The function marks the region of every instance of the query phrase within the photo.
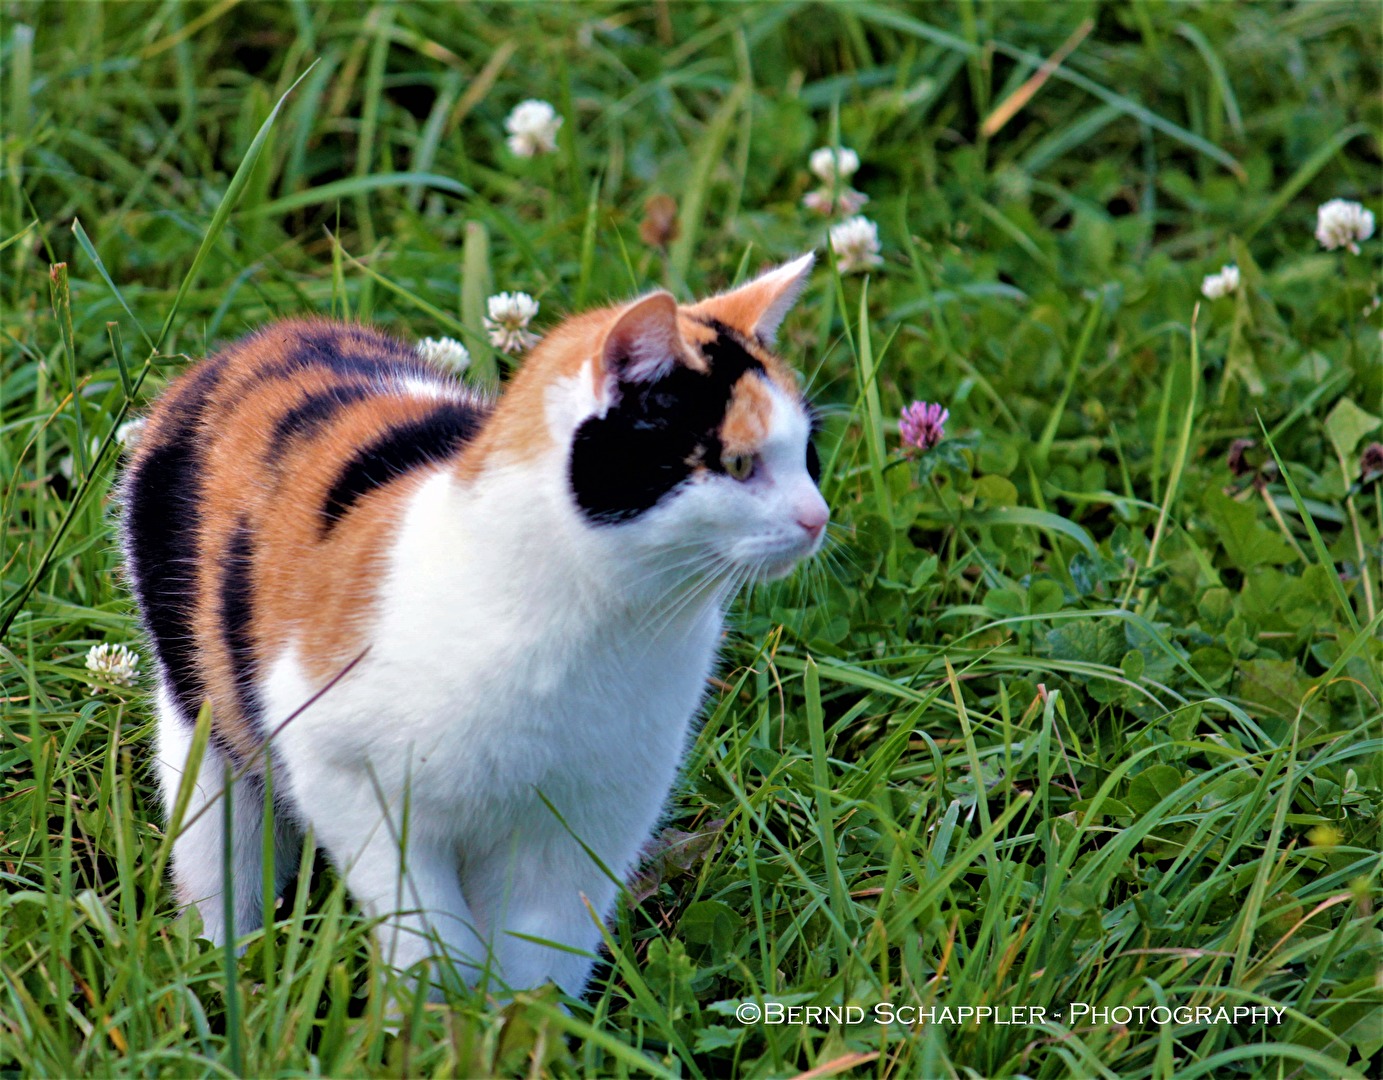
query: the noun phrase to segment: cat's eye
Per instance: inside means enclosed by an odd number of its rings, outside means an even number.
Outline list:
[[[752,475],[755,465],[755,459],[753,455],[745,454],[727,454],[722,457],[722,465],[727,475],[734,479],[742,481],[747,479]]]

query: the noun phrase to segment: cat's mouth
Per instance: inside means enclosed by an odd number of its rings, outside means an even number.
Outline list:
[[[753,579],[767,581],[778,580],[791,574],[798,565],[816,554],[822,545],[822,537],[818,535],[810,538],[794,539],[790,542],[779,542],[767,550],[758,552],[744,559],[745,564],[751,566]]]
[[[803,558],[791,556],[765,566],[758,576],[765,581],[779,580],[790,575]]]

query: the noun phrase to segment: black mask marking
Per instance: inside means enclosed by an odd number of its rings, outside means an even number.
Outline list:
[[[721,470],[719,433],[737,381],[747,373],[764,371],[761,363],[748,352],[729,328],[714,323],[718,338],[702,348],[710,369],[704,374],[679,363],[664,377],[652,382],[619,382],[617,403],[602,417],[589,417],[576,432],[570,458],[569,481],[577,505],[589,521],[600,526],[629,521],[647,511],[688,478],[697,459],[713,470]]]

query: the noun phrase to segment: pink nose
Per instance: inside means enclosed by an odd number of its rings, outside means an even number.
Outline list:
[[[817,539],[824,529],[829,519],[829,511],[823,501],[819,503],[799,509],[796,515],[797,523],[806,531],[813,541]]]

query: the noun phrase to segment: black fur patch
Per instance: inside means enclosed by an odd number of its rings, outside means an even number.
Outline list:
[[[373,443],[361,449],[344,468],[334,482],[322,507],[322,535],[326,535],[360,498],[402,476],[415,468],[446,459],[457,451],[478,432],[484,413],[479,407],[468,403],[450,402],[438,405],[433,411],[422,418],[395,426]]]
[[[736,383],[746,374],[764,369],[729,329],[714,323],[718,338],[702,348],[710,369],[703,374],[678,363],[668,375],[654,382],[619,382],[619,402],[602,417],[589,417],[575,433],[569,467],[569,482],[578,507],[591,523],[605,525],[629,521],[650,509],[689,477],[695,460],[716,471],[721,470],[719,432]]]
[[[424,362],[412,348],[389,336],[364,327],[321,327],[308,329],[292,336],[285,344],[285,358],[261,367],[254,378],[247,383],[246,389],[296,375],[303,371],[316,368],[355,382],[384,378],[394,381],[400,377],[411,377],[441,385],[455,383],[448,375]]]
[[[269,461],[277,460],[293,438],[308,436],[329,423],[340,410],[371,395],[370,387],[359,384],[345,384],[307,397],[282,416],[275,426],[269,449]]]
[[[199,540],[202,469],[199,428],[208,402],[220,379],[225,362],[207,360],[168,406],[170,413],[160,442],[141,457],[126,479],[124,526],[134,586],[154,648],[183,716],[193,721],[207,692],[199,671],[193,625]]]
[[[254,552],[253,539],[247,518],[241,517],[230,539],[222,567],[220,595],[222,635],[230,658],[237,706],[242,717],[253,731],[261,736],[262,707],[256,689],[258,667],[251,627],[254,604],[252,573]]]

